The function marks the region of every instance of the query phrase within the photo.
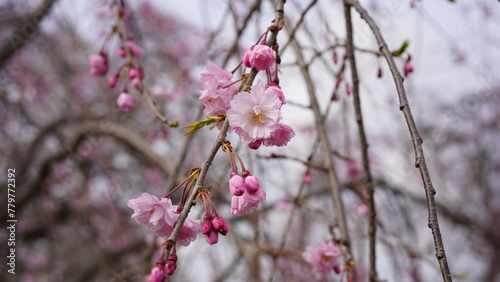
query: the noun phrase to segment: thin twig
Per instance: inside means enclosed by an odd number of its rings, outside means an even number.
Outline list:
[[[418,169],[422,177],[426,197],[428,212],[428,225],[432,232],[434,240],[435,249],[435,253],[439,263],[443,279],[443,281],[452,281],[450,270],[448,264],[443,241],[439,225],[434,196],[436,192],[431,180],[425,159],[422,145],[423,141],[419,133],[411,111],[409,103],[403,83],[403,78],[398,70],[393,57],[376,23],[358,1],[354,0],[345,0],[345,3],[355,8],[361,16],[370,27],[378,43],[380,50],[386,59],[395,82],[400,104],[400,109],[403,113],[411,136],[415,155],[415,165]]]
[[[345,211],[341,197],[337,176],[335,170],[334,163],[332,158],[330,144],[327,132],[323,122],[323,118],[316,96],[313,82],[309,70],[309,66],[305,63],[300,46],[295,39],[291,43],[296,55],[297,60],[297,64],[300,68],[303,77],[305,81],[310,99],[310,106],[315,116],[316,128],[320,142],[323,159],[327,173],[329,186],[331,193],[334,207],[340,232],[340,240],[339,245],[345,257],[346,264],[350,265],[353,260],[353,257],[351,252],[347,221]],[[289,35],[292,31],[290,26],[286,24],[285,26]],[[355,274],[354,268],[350,268],[354,276]]]
[[[360,140],[362,153],[362,159],[364,174],[365,175],[364,179],[366,190],[366,196],[369,209],[369,227],[368,231],[369,243],[369,281],[374,282],[378,281],[378,277],[376,267],[376,233],[377,229],[375,204],[374,197],[374,186],[368,156],[368,144],[364,127],[361,106],[361,101],[359,93],[359,82],[354,51],[353,35],[353,31],[351,13],[351,7],[344,2],[344,12],[346,24],[347,43],[346,44],[346,54],[350,65],[352,82],[353,84],[353,102]]]

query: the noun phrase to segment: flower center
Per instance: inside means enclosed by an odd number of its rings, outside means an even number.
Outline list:
[[[250,122],[251,122],[255,124],[264,122],[262,120],[265,116],[265,112],[261,111],[261,110],[259,106],[255,106],[254,108],[253,106],[253,113],[250,114],[248,118]]]

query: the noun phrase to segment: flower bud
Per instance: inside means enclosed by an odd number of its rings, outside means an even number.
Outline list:
[[[245,190],[245,182],[243,178],[238,174],[237,175],[236,173],[231,176],[229,183],[230,192],[235,196],[240,196],[244,194]]]

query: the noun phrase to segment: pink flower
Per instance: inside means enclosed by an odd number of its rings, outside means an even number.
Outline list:
[[[132,218],[143,225],[148,230],[155,233],[156,236],[162,237],[166,237],[170,236],[174,225],[180,216],[176,212],[178,207],[172,204],[170,198],[162,198],[160,199],[147,193],[143,193],[139,198],[133,199],[128,201],[127,205],[134,210]],[[177,242],[185,247],[192,241],[196,240],[196,233],[201,230],[201,226],[199,220],[192,220],[187,217],[180,231]]]
[[[243,62],[246,67],[255,68],[260,71],[270,68],[275,61],[275,55],[272,49],[268,46],[264,44],[259,44],[254,46],[244,54]]]
[[[187,218],[186,219],[179,233],[179,235],[177,239],[177,243],[181,245],[186,246],[188,245],[197,238],[197,234],[201,229],[201,225],[199,220],[194,220]],[[163,235],[160,234],[159,236],[166,237],[170,236],[171,232],[170,230],[170,232]],[[177,210],[177,206],[172,206],[174,207],[173,211]]]
[[[201,74],[200,80],[202,85],[202,89],[200,92],[200,97],[205,107],[204,112],[205,116],[215,116],[225,114],[230,107],[230,102],[237,89],[237,85],[236,84],[229,86],[232,82],[231,79],[232,73],[222,69],[211,61],[207,61],[207,71]]]
[[[118,73],[114,75],[109,77],[108,80],[108,85],[110,88],[114,88],[116,85],[118,81]]]
[[[159,199],[158,197],[143,192],[139,198],[128,200],[127,206],[134,210],[134,213],[131,218],[141,224],[150,231],[157,233],[164,225],[172,227],[175,223],[178,217],[178,215],[172,212],[173,207],[169,198],[163,198]]]
[[[232,195],[237,196],[242,196],[245,191],[245,183],[244,179],[240,175],[235,172],[230,178],[229,184],[229,188]]]
[[[230,103],[231,107],[227,112],[227,118],[231,126],[244,142],[249,143],[255,141],[256,139],[269,137],[274,130],[278,127],[278,123],[281,119],[281,114],[279,110],[281,103],[275,92],[270,92],[266,93],[262,83],[259,82],[252,88],[251,93],[245,92],[241,92],[232,99]]]
[[[135,103],[135,102],[132,96],[126,91],[123,91],[119,96],[117,100],[117,105],[121,110],[128,111],[134,107]]]
[[[347,170],[347,174],[350,179],[352,180],[356,180],[360,178],[361,176],[361,172],[359,168],[357,163],[354,161],[349,160],[347,161],[346,162]]]
[[[335,270],[336,273],[340,273],[340,266],[337,260],[337,258],[341,256],[342,252],[330,242],[325,242],[316,247],[307,246],[303,254],[303,258],[312,266],[314,270],[322,275],[328,274],[331,270]]]
[[[295,136],[295,132],[290,126],[279,123],[278,126],[271,134],[268,138],[257,139],[253,141],[248,144],[251,149],[258,149],[261,145],[268,146],[279,146],[279,147],[287,145],[290,140]]]
[[[260,189],[257,192],[252,194],[247,191],[241,196],[234,196],[232,197],[230,214],[237,216],[239,216],[252,213],[254,209],[260,205],[260,203],[264,202],[266,198],[266,192]]]
[[[357,211],[360,215],[364,216],[368,215],[369,211],[369,209],[367,205],[363,203],[361,204],[357,207]]]
[[[144,55],[144,51],[142,48],[135,44],[135,43],[133,40],[129,39],[126,43],[132,55],[138,58]]]
[[[165,261],[162,260],[164,259],[161,259],[157,261],[156,265],[152,268],[151,275],[151,281],[154,282],[162,282],[164,277],[165,271],[164,272]]]
[[[285,97],[282,90],[279,86],[269,86],[266,90],[266,92],[272,92],[276,93],[277,96],[281,102],[282,106],[284,104],[286,104],[285,99]]]
[[[131,82],[132,86],[136,89],[139,89],[140,87],[140,81],[138,77],[134,78]]]
[[[90,70],[90,74],[98,76],[105,75],[108,71],[109,65],[108,67],[108,62],[107,55],[102,52],[98,54],[89,55],[89,59],[91,68]]]
[[[404,66],[404,76],[407,77],[412,71],[413,73],[414,68],[413,67],[410,63],[411,62],[406,62]]]
[[[118,55],[123,58],[127,57],[126,56],[126,52],[124,48],[122,47],[120,47],[118,51]]]
[[[131,79],[133,79],[137,77],[139,73],[138,69],[134,68],[131,68],[128,73],[128,77]]]

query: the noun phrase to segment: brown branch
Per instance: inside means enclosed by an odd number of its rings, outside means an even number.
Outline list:
[[[423,141],[419,133],[411,111],[409,103],[403,83],[403,78],[398,70],[393,57],[376,23],[358,1],[354,0],[345,0],[346,4],[354,7],[370,27],[378,43],[380,50],[386,59],[395,82],[400,104],[400,109],[403,113],[411,136],[416,160],[415,165],[420,172],[424,187],[427,202],[428,214],[428,225],[432,232],[434,240],[435,249],[435,253],[439,263],[443,279],[443,281],[452,281],[450,270],[448,264],[443,241],[439,225],[434,196],[436,192],[431,180],[425,159],[422,145]]]
[[[368,144],[364,127],[361,106],[361,101],[359,93],[359,79],[357,71],[356,61],[354,51],[353,35],[354,35],[352,23],[351,11],[351,7],[344,2],[344,12],[346,24],[347,43],[346,44],[346,54],[350,65],[352,82],[353,84],[353,101],[356,119],[361,144],[363,168],[365,177],[364,178],[366,193],[366,198],[369,209],[369,226],[368,230],[369,244],[369,281],[374,282],[379,281],[376,268],[376,233],[377,229],[376,214],[374,196],[374,185],[370,168],[368,153]]]
[[[42,20],[49,12],[57,0],[44,0],[38,7],[31,15],[23,19],[22,22],[17,24],[18,27],[16,31],[13,32],[5,42],[0,51],[0,67],[16,52],[22,48],[25,44],[35,36],[39,29],[39,25]]]

